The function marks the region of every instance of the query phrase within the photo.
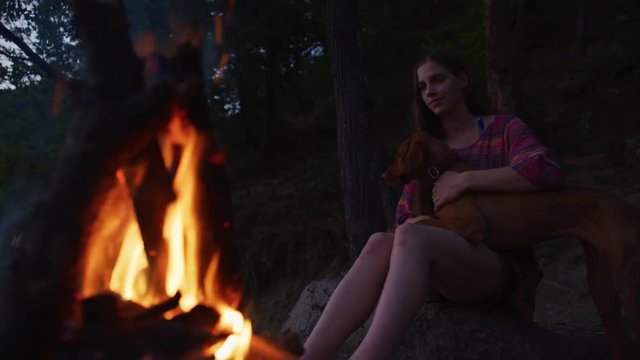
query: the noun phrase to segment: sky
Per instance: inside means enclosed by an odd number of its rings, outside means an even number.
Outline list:
[[[11,66],[11,61],[8,60],[5,56],[1,55],[0,56],[0,65],[5,66]],[[11,43],[6,42],[3,38],[0,38],[0,47],[5,47],[16,48],[17,50],[17,47]],[[1,82],[0,85],[0,89],[11,89],[15,88],[14,86],[7,82]]]
[[[9,42],[0,37],[0,47],[18,50],[20,49],[17,46],[11,42]],[[17,27],[24,27],[24,19],[16,22],[4,25],[9,29],[13,29]],[[32,32],[29,38],[25,40],[27,44],[33,44],[38,42],[37,32]],[[4,55],[0,54],[0,65],[5,66],[11,67],[12,61],[6,58]],[[11,83],[5,82],[0,82],[0,89],[11,89],[16,88]]]

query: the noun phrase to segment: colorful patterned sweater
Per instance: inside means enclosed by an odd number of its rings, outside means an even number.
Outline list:
[[[564,178],[557,163],[553,160],[548,151],[541,143],[526,124],[519,118],[507,115],[496,115],[495,119],[483,130],[480,125],[481,135],[475,142],[466,148],[454,149],[455,154],[464,162],[476,169],[489,169],[509,166],[519,174],[537,186],[542,187],[557,185],[563,182]],[[533,255],[533,247],[528,247],[519,251],[509,252],[501,252],[509,261],[512,269],[514,288],[507,305],[516,309],[525,324],[531,322],[535,305],[535,290],[542,276],[542,273]],[[415,180],[405,185],[402,195],[398,203],[396,213],[396,225],[402,224],[406,219],[416,216],[413,212],[414,204],[418,184]]]

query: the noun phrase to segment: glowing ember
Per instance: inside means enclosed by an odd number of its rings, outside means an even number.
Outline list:
[[[214,161],[224,161],[222,154],[203,154],[205,139],[189,122],[184,111],[176,110],[166,132],[159,138],[165,166],[170,168],[177,163],[173,185],[176,198],[167,208],[163,230],[164,246],[161,251],[166,251],[166,275],[158,277],[158,271],[153,271],[146,253],[143,239],[135,214],[133,202],[130,193],[139,183],[145,168],[141,166],[135,168],[118,170],[115,175],[114,188],[108,195],[94,224],[86,253],[85,270],[81,292],[82,297],[86,298],[109,291],[119,294],[124,299],[149,307],[155,305],[180,292],[179,310],[174,312],[172,316],[188,312],[198,304],[203,304],[216,310],[221,315],[217,325],[210,330],[212,334],[231,334],[205,351],[205,355],[221,359],[243,359],[247,356],[252,336],[251,323],[234,308],[238,304],[225,304],[216,293],[216,287],[219,253],[214,253],[206,267],[206,273],[201,275],[200,265],[202,243],[197,213],[198,185],[198,170],[203,156]]]

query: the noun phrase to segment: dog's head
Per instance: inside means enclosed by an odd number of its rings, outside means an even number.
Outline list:
[[[421,132],[411,136],[400,144],[394,161],[383,174],[384,181],[389,185],[393,185],[406,184],[411,180],[419,177],[437,160],[445,156],[450,152],[446,144],[425,132]]]

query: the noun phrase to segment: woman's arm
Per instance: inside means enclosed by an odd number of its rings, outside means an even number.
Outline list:
[[[447,171],[439,178],[433,189],[433,198],[436,211],[445,204],[457,198],[466,192],[473,191],[499,191],[506,192],[529,191],[538,188],[546,188],[560,185],[563,181],[564,177],[557,163],[550,157],[546,148],[534,135],[525,123],[518,118],[512,118],[505,126],[502,140],[508,149],[507,160],[510,164],[504,167],[491,169],[469,171],[462,173]]]
[[[441,175],[433,187],[432,194],[435,211],[438,211],[440,207],[468,192],[494,191],[503,192],[531,191],[540,188],[508,166],[506,167],[483,170],[473,170],[461,173],[458,172],[448,171]]]
[[[490,191],[513,192],[534,190],[538,187],[515,171],[509,166],[506,167],[483,170],[473,170],[461,173],[450,171],[444,172],[433,186],[432,194],[435,211],[438,211],[440,207],[468,192]]]
[[[415,180],[406,184],[403,188],[402,194],[398,202],[396,209],[396,213],[395,224],[399,225],[405,222],[406,220],[415,216],[413,206],[415,199],[417,188],[417,183]]]
[[[474,170],[460,173],[462,192],[479,191],[494,191],[511,192],[535,190],[539,187],[512,169],[512,167],[508,166],[506,167],[483,170]]]

